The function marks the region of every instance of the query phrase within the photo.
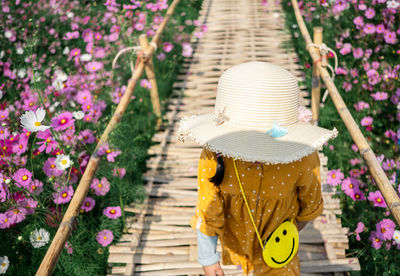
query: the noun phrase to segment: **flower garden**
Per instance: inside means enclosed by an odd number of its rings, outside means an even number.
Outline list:
[[[0,274],[15,275],[34,275],[40,264],[58,227],[100,137],[122,97],[131,74],[129,60],[135,61],[135,52],[129,52],[119,59],[114,70],[111,65],[116,54],[125,48],[138,45],[138,36],[145,33],[149,39],[153,36],[163,20],[169,4],[167,0],[153,1],[18,1],[2,1],[0,16],[1,23],[0,76],[0,157],[0,236]],[[153,113],[149,92],[152,84],[143,76],[120,123],[116,127],[108,141],[97,152],[103,159],[91,184],[89,193],[84,201],[72,235],[67,242],[55,269],[54,275],[105,275],[107,270],[108,246],[122,235],[127,215],[124,211],[124,206],[134,201],[141,201],[144,197],[142,173],[145,169],[145,162],[157,119]],[[202,1],[182,0],[162,36],[162,40],[153,58],[161,102],[168,98],[183,59],[192,55],[191,36],[201,37],[208,27],[201,25],[202,32],[192,33],[195,27],[202,24],[196,19]]]
[[[399,180],[400,160],[399,156],[400,138],[400,51],[398,47],[400,36],[400,2],[383,0],[363,1],[354,0],[344,1],[329,1],[325,0],[311,1],[298,1],[309,31],[316,26],[324,27],[323,42],[337,53],[339,63],[335,73],[335,83],[352,115],[370,144],[387,176],[399,195],[400,192]],[[362,269],[359,275],[400,275],[400,253],[400,230],[396,225],[383,198],[358,150],[329,97],[328,97],[321,108],[320,125],[331,129],[336,126],[340,135],[324,147],[324,152],[328,157],[330,170],[327,177],[327,183],[335,189],[342,202],[342,224],[350,229],[350,249],[346,252],[350,256],[358,256]],[[282,2],[287,14],[287,26],[291,31],[296,49],[303,64],[309,90],[311,90],[312,62],[294,16],[290,0],[286,0]],[[328,61],[333,65],[333,52],[328,55]],[[323,95],[325,89],[321,89]]]

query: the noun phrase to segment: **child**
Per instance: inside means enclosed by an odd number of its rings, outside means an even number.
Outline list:
[[[320,166],[317,149],[328,140],[337,136],[336,128],[332,131],[315,126],[306,122],[309,115],[299,105],[299,92],[297,82],[293,75],[281,67],[266,62],[248,62],[228,68],[219,79],[215,108],[215,112],[182,119],[179,134],[180,140],[190,137],[203,146],[198,169],[198,200],[196,210],[190,225],[197,230],[198,237],[199,261],[206,275],[224,275],[219,263],[220,256],[216,251],[218,237],[222,246],[222,263],[240,265],[245,275],[253,270],[255,275],[300,275],[299,260],[297,256],[298,240],[298,231],[305,226],[306,222],[312,220],[322,213],[323,207],[320,183]]]

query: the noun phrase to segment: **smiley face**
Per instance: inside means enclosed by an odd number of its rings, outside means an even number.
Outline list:
[[[273,268],[277,268],[282,267],[290,262],[296,254],[298,249],[299,243],[299,237],[297,227],[293,223],[289,221],[285,221],[272,233],[264,248],[263,253],[263,258],[267,265]]]

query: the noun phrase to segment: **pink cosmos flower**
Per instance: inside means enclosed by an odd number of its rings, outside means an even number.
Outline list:
[[[359,158],[352,158],[354,159],[350,159],[349,162],[352,166],[354,166],[361,163],[363,161]]]
[[[8,129],[9,128],[3,127],[0,126],[0,140],[4,140],[7,139],[10,133]]]
[[[344,177],[344,174],[339,170],[341,169],[335,169],[337,170],[332,170],[328,172],[327,177],[327,184],[332,186],[336,186],[339,185]]]
[[[121,168],[117,167],[118,168],[114,168],[112,172],[113,172],[113,176],[117,176],[122,179],[126,173],[126,169],[125,168]]]
[[[78,139],[82,141],[83,144],[91,144],[95,142],[95,138],[93,134],[92,130],[88,129],[85,129],[79,133]]]
[[[372,247],[376,249],[379,249],[382,245],[382,241],[377,235],[376,231],[371,231],[370,237],[369,239],[372,243]]]
[[[3,121],[7,119],[9,115],[9,113],[7,109],[5,110],[0,110],[0,121]]]
[[[90,62],[85,65],[85,69],[90,72],[92,72],[92,73],[97,71],[103,69],[104,66],[102,62],[93,61],[91,62]]]
[[[36,144],[41,146],[37,149],[41,152],[43,152],[45,149],[47,154],[54,150],[58,147],[58,143],[53,138],[49,129],[46,129],[48,130],[38,132],[37,136],[40,140],[41,139],[43,140],[36,143]]]
[[[63,40],[68,40],[75,39],[79,37],[79,32],[77,31],[73,31],[75,32],[67,32],[63,38]]]
[[[397,42],[396,33],[394,32],[386,31],[384,35],[385,42],[389,44],[396,44]]]
[[[63,172],[62,170],[58,170],[55,164],[55,162],[56,158],[51,157],[47,159],[44,164],[43,169],[45,173],[48,177],[55,177],[59,176],[63,174]]]
[[[100,182],[97,178],[94,178],[91,184],[90,188],[94,190],[95,194],[98,196],[103,196],[107,194],[110,188],[110,184],[106,178],[104,177],[103,177]]]
[[[94,207],[95,205],[95,201],[94,199],[90,197],[86,197],[84,200],[82,205],[81,208],[83,210],[86,212],[87,212],[91,211]]]
[[[104,229],[97,234],[96,239],[99,244],[100,244],[104,247],[108,246],[113,240],[114,238],[112,231],[108,230],[109,229]]]
[[[94,35],[92,30],[90,29],[85,29],[82,33],[82,35],[84,42],[88,43],[93,41],[93,39]]]
[[[371,23],[367,23],[364,27],[363,29],[364,33],[368,34],[372,34],[375,33],[375,25],[374,25]]]
[[[388,97],[388,93],[384,92],[375,92],[377,93],[372,93],[371,96],[374,100],[378,101],[382,101],[388,99],[389,95]]]
[[[99,156],[101,156],[105,154],[107,154],[107,160],[110,162],[114,162],[116,157],[121,153],[121,151],[113,149],[110,148],[108,144],[109,143],[103,143],[99,148],[97,153],[98,153]]]
[[[5,202],[7,200],[9,192],[8,186],[4,183],[1,183],[0,181],[0,202]]]
[[[364,24],[363,17],[361,16],[356,16],[358,17],[354,18],[353,23],[358,27],[362,27]]]
[[[111,206],[109,207],[108,207],[103,210],[103,214],[107,216],[107,217],[111,219],[115,219],[121,216],[121,210],[120,206]]]
[[[396,167],[396,163],[395,160],[391,159],[386,159],[386,161],[382,163],[382,168],[386,171],[388,171],[394,169]]]
[[[369,131],[373,130],[372,129],[373,118],[369,116],[365,116],[367,117],[362,118],[360,123],[361,123],[362,126],[366,126],[366,130]]]
[[[363,49],[359,47],[355,49],[353,49],[353,54],[354,58],[358,59],[363,57],[364,53]]]
[[[374,203],[374,207],[378,207],[387,208],[386,202],[385,201],[380,191],[375,191],[377,192],[369,192],[368,200]]]
[[[166,57],[165,53],[161,52],[158,56],[157,54],[157,58],[159,61],[163,61]]]
[[[72,58],[79,58],[81,53],[81,50],[79,48],[75,48],[71,50],[69,54],[69,57]]]
[[[37,206],[38,202],[31,198],[25,198],[25,199],[19,202],[18,201],[18,205],[26,209],[26,214],[32,214],[34,213]]]
[[[364,226],[363,222],[359,221],[361,222],[358,222],[357,227],[354,232],[356,235],[356,240],[359,241],[361,240],[360,236],[358,235],[365,230],[365,224]]]
[[[95,58],[99,58],[100,59],[105,57],[106,55],[105,49],[101,47],[96,47],[94,50],[94,56]]]
[[[10,227],[11,225],[11,221],[9,219],[4,213],[0,213],[0,229],[5,229]]]
[[[150,82],[146,79],[141,79],[140,84],[143,88],[150,89],[152,88],[152,86]]]
[[[92,102],[92,95],[89,90],[85,90],[87,89],[80,91],[79,91],[75,97],[75,100],[80,104],[84,104],[88,102]]]
[[[347,195],[351,196],[355,193],[354,192],[359,190],[360,182],[356,179],[352,177],[348,177],[343,180],[341,184],[341,188]]]
[[[389,219],[383,219],[383,220],[376,224],[376,235],[379,239],[384,240],[391,240],[393,236],[396,224],[391,220]]]
[[[342,48],[341,48],[339,52],[343,55],[345,55],[351,52],[352,47],[350,43],[345,43]]]
[[[17,187],[21,187],[28,188],[31,181],[32,175],[32,173],[28,170],[24,168],[20,168],[14,173],[12,177],[13,179],[16,183],[15,183]]]
[[[24,220],[26,218],[26,214],[27,212],[24,208],[20,207],[13,207],[5,212],[5,214],[9,220],[11,224],[15,224],[20,222]]]
[[[38,195],[43,191],[43,183],[37,179],[36,178],[33,182],[32,180],[28,189],[31,194]]]
[[[63,187],[60,191],[52,194],[54,203],[59,204],[63,204],[68,203],[71,199],[74,193],[74,191],[72,185],[68,185],[68,186]]]
[[[343,82],[342,88],[347,92],[351,91],[352,87],[352,84],[348,82],[344,81],[346,82]]]
[[[14,143],[12,147],[12,151],[18,155],[20,156],[22,154],[26,152],[29,138],[30,137],[20,136],[18,140],[18,142]]]
[[[75,118],[74,120],[73,115],[71,112],[66,111],[64,112],[63,112],[56,117],[54,117],[53,116],[51,125],[55,131],[64,130],[74,125]]]
[[[380,34],[384,33],[386,29],[385,28],[384,24],[378,24],[376,27],[376,31],[379,35]]]
[[[369,104],[368,103],[363,101],[360,101],[356,104],[354,104],[354,109],[355,107],[356,111],[361,111],[361,110],[370,108]]]
[[[375,16],[375,10],[372,8],[368,8],[365,12],[365,14],[364,14],[366,18],[371,19]]]
[[[182,44],[182,56],[186,57],[190,57],[192,55],[193,51],[192,47],[191,47],[190,43],[185,42],[183,43]]]
[[[163,45],[163,50],[167,53],[169,53],[174,48],[173,44],[172,44],[169,42],[165,42]]]

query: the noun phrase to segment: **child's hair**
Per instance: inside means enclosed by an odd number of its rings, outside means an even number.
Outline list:
[[[217,166],[215,175],[208,180],[213,183],[214,183],[214,186],[218,186],[222,183],[224,176],[224,168],[225,170],[224,162],[222,157],[218,152],[217,157]]]

